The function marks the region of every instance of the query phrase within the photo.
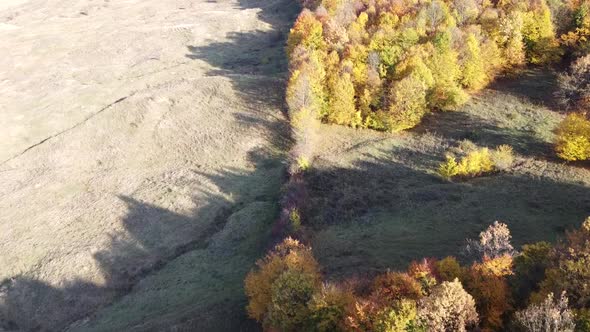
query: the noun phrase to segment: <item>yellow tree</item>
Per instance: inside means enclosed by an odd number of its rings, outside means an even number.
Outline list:
[[[479,42],[473,34],[468,34],[466,39],[465,50],[461,83],[466,87],[470,89],[477,90],[483,88],[488,79],[485,70],[483,60],[481,57],[481,51]]]

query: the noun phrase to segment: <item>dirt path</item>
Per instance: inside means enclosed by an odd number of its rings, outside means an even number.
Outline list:
[[[282,48],[290,17],[285,9],[288,0],[234,0],[9,0],[0,6],[0,142],[0,329],[60,330],[77,321],[75,327],[93,326],[100,331],[101,321],[119,322],[105,329],[142,326],[141,330],[187,324],[196,327],[194,309],[203,308],[211,310],[240,293],[241,278],[261,249],[268,220],[272,219],[276,193],[282,180],[281,146],[286,132],[281,106],[284,65]],[[210,285],[203,285],[213,272],[221,274],[221,287],[233,290],[225,299],[218,293],[202,294]],[[126,308],[135,313],[122,320],[110,319],[108,305],[127,300]],[[216,262],[234,264],[231,275],[194,268],[205,260],[214,269]],[[246,235],[255,230],[261,243],[229,236],[227,227],[238,227]],[[160,292],[157,299],[142,296],[141,291],[153,281]],[[235,316],[222,329],[232,329],[243,313],[230,312]],[[166,300],[180,291],[185,296],[177,302]],[[243,305],[235,300],[225,307],[237,308]],[[254,215],[257,222],[246,223]],[[174,274],[178,280],[165,279]],[[142,316],[149,314],[154,323]]]

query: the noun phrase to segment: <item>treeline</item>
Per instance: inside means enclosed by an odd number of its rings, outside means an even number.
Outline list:
[[[543,242],[523,246],[519,253],[510,244],[511,236],[507,226],[497,222],[481,233],[478,239],[468,240],[464,254],[467,264],[461,264],[454,256],[439,260],[430,257],[413,263],[404,271],[389,271],[373,278],[355,278],[338,282],[324,282],[318,262],[314,258],[310,248],[291,238],[286,239],[266,255],[248,275],[245,281],[245,288],[249,299],[248,314],[269,331],[465,331],[590,331],[590,217],[582,225],[580,229],[568,232],[565,237],[555,245]]]
[[[467,100],[468,91],[481,89],[500,72],[526,63],[543,64],[559,59],[561,50],[551,18],[551,10],[544,0],[489,1],[467,0],[435,0],[431,1],[409,0],[326,0],[304,2],[305,8],[298,18],[289,36],[287,50],[291,63],[292,76],[290,88],[301,85],[299,76],[305,73],[311,93],[310,107],[322,121],[356,127],[365,127],[382,130],[397,131],[414,127],[429,110],[454,110]]]
[[[287,98],[298,144],[294,152],[300,168],[308,168],[320,121],[355,127],[369,128],[394,132],[415,127],[427,113],[433,110],[452,111],[467,101],[469,93],[484,87],[499,74],[513,71],[527,64],[540,65],[549,64],[564,58],[571,59],[585,55],[590,49],[590,31],[589,2],[576,0],[303,0],[303,9],[290,33],[287,48],[291,74],[288,86]],[[556,149],[559,156],[569,161],[590,158],[590,123],[580,123],[581,118],[572,118],[559,129]],[[588,98],[588,60],[580,60],[562,80],[563,98],[567,104]]]

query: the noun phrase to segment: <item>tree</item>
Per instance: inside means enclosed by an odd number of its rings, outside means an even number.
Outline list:
[[[513,262],[513,274],[509,280],[512,288],[513,297],[515,301],[516,305],[520,306],[525,304],[531,294],[538,291],[540,282],[545,278],[545,271],[549,263],[549,254],[552,248],[550,244],[546,242],[539,242],[532,244],[524,245],[520,254],[516,255]]]
[[[347,125],[353,127],[358,127],[362,122],[360,114],[355,108],[354,91],[354,87],[350,73],[344,72],[337,78],[333,78],[333,85],[330,90],[330,110],[328,114],[328,120],[331,122],[342,125]]]
[[[538,305],[533,304],[524,310],[516,313],[515,318],[516,326],[524,332],[573,332],[575,328],[574,315],[568,307],[568,299],[563,292],[560,298],[554,302],[553,294],[551,292],[542,303]]]
[[[311,326],[306,327],[311,331],[324,332],[336,332],[345,330],[344,323],[346,315],[346,311],[353,305],[355,299],[353,294],[348,290],[331,283],[323,283],[321,291],[315,294],[309,305],[310,311]]]
[[[314,14],[307,9],[304,9],[298,17],[293,27],[290,32],[287,43],[287,55],[291,56],[296,47],[300,45],[309,50],[319,50],[325,48],[325,43],[323,37],[323,27],[320,21],[316,19]]]
[[[451,282],[442,282],[439,286],[435,287],[432,293],[421,301],[419,308],[419,316],[421,320],[426,326],[428,331],[434,332],[457,331],[461,332],[466,331],[468,327],[476,325],[478,321],[478,315],[475,308],[475,303],[472,296],[465,291],[459,281],[456,279]]]
[[[467,35],[463,61],[463,70],[461,82],[465,87],[475,90],[481,89],[487,82],[487,77],[481,53],[479,42],[473,33]]]
[[[507,225],[500,222],[496,221],[484,231],[479,234],[479,240],[468,239],[466,248],[466,252],[473,257],[480,260],[484,260],[486,258],[492,258],[490,259],[501,257],[506,255],[511,256],[515,253],[514,249],[511,243],[511,236],[510,231]]]
[[[558,81],[559,83],[559,88],[557,92],[558,101],[568,110],[586,110],[590,109],[590,55],[577,59],[570,67],[569,73],[559,75]]]
[[[556,130],[556,136],[555,149],[558,156],[563,159],[568,161],[585,160],[590,158],[590,121],[586,119],[585,115],[576,113],[572,113],[567,116],[558,126]]]
[[[491,259],[486,259],[481,263],[475,263],[469,268],[461,279],[468,293],[474,297],[476,304],[477,311],[480,317],[481,325],[484,329],[497,331],[502,330],[503,324],[503,315],[511,308],[510,303],[510,290],[505,276],[512,273],[511,268],[512,260],[510,256],[500,256],[502,257]]]
[[[451,256],[448,256],[441,260],[436,263],[436,267],[438,276],[441,281],[451,281],[462,276],[463,276],[463,270],[456,258]]]
[[[556,293],[567,292],[572,307],[577,308],[586,308],[590,307],[590,287],[588,283],[590,279],[590,217],[582,225],[579,230],[568,232],[565,239],[556,245],[551,254],[551,265],[546,271],[544,280],[541,284],[540,290],[540,294]]]
[[[380,311],[376,316],[373,332],[406,332],[418,330],[417,313],[417,306],[415,301],[404,299],[394,303],[394,304]]]
[[[277,279],[272,282],[271,291],[271,302],[269,306],[265,325],[279,329],[282,331],[300,331],[308,322],[311,311],[308,307],[308,303],[312,300],[313,294],[318,290],[318,281],[316,275],[299,270],[292,269],[286,271],[279,275]]]
[[[503,19],[500,26],[502,27],[501,33],[504,44],[503,51],[505,61],[508,66],[521,66],[525,64],[525,47],[522,33],[523,23],[524,25],[522,13],[518,12],[512,12]]]
[[[245,281],[245,291],[249,300],[247,308],[250,317],[266,324],[276,322],[275,320],[268,321],[269,313],[272,310],[280,315],[285,310],[284,314],[291,312],[292,308],[272,308],[276,305],[281,305],[277,302],[280,297],[286,297],[301,291],[303,295],[307,296],[307,289],[312,285],[319,284],[319,266],[312,254],[310,248],[305,246],[297,241],[290,238],[287,238],[263,258],[256,262],[256,267],[247,274]],[[298,279],[304,284],[301,288],[292,293],[283,287]],[[275,281],[281,279],[280,285],[275,287]],[[293,305],[297,306],[298,302]]]
[[[556,61],[560,55],[559,50],[552,23],[550,10],[544,1],[541,1],[538,9],[529,11],[523,14],[523,27],[522,32],[525,45],[527,58],[530,63],[535,64],[546,64]]]
[[[415,278],[406,273],[392,272],[388,272],[375,278],[373,283],[371,296],[375,302],[381,302],[387,304],[394,303],[403,299],[419,300],[424,294],[424,293],[420,284]]]
[[[387,130],[395,132],[414,127],[418,124],[427,112],[426,95],[426,88],[423,82],[411,75],[394,83],[391,88],[389,94],[389,107],[385,121]]]

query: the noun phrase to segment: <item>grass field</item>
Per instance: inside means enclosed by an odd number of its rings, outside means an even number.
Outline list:
[[[496,219],[509,224],[516,245],[541,240],[554,240],[568,228],[576,226],[590,213],[590,171],[585,164],[566,164],[556,159],[552,151],[553,129],[563,116],[550,108],[555,76],[551,72],[528,71],[515,79],[500,81],[472,98],[470,102],[457,112],[433,113],[418,128],[402,134],[388,134],[325,125],[322,129],[324,137],[318,160],[308,175],[310,210],[310,223],[314,230],[312,245],[315,253],[330,278],[337,278],[358,274],[370,274],[387,269],[402,269],[412,260],[430,256],[437,257],[459,254],[466,238],[474,237]],[[516,154],[515,164],[509,171],[457,182],[445,182],[435,173],[447,150],[455,148],[466,139],[479,146],[494,147],[501,144],[512,145]]]
[[[287,32],[300,9],[293,0],[182,0],[176,1],[10,0],[8,5],[0,4],[0,47],[6,54],[0,61],[0,225],[0,330],[37,331],[160,331],[164,330],[227,331],[258,329],[246,318],[243,282],[246,273],[268,248],[270,228],[277,214],[280,189],[286,178],[286,155],[291,137],[285,112],[283,87],[287,71],[284,47]]]

